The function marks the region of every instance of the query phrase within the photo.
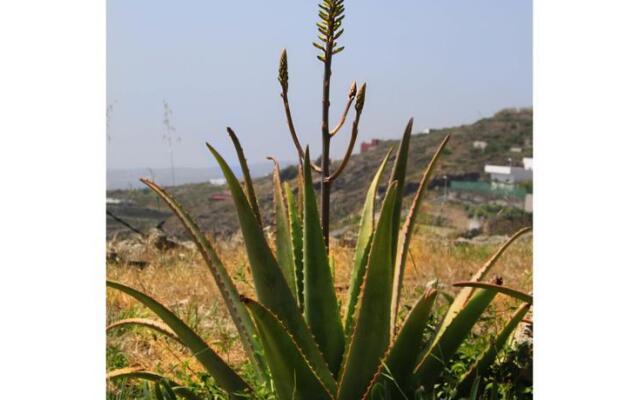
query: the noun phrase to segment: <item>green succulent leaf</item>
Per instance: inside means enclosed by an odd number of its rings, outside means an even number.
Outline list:
[[[149,371],[139,368],[126,367],[121,369],[114,370],[107,372],[107,380],[132,379],[142,379],[157,383],[162,382],[167,386],[164,387],[170,388],[173,393],[188,400],[201,400],[201,398],[188,388],[164,376],[151,371]]]
[[[140,326],[148,328],[166,336],[180,343],[182,343],[177,335],[173,332],[169,326],[161,322],[150,319],[144,318],[130,318],[117,321],[107,326],[106,331],[108,332],[117,328],[128,326]]]
[[[391,319],[392,323],[391,329],[395,327],[403,282],[405,266],[411,240],[419,210],[422,203],[423,195],[427,187],[427,185],[435,169],[436,162],[449,140],[450,135],[447,135],[442,141],[437,149],[423,174],[412,204],[408,212],[402,229],[399,235],[398,252],[395,259],[394,278],[392,301],[392,315]]]
[[[504,243],[500,247],[480,269],[476,273],[471,279],[470,281],[477,282],[482,280],[496,263],[501,256],[508,248],[512,244],[521,236],[531,231],[531,227],[526,227],[521,229],[514,234]],[[474,291],[474,288],[468,287],[462,289],[455,298],[454,301],[448,311],[445,320],[452,318],[469,299]]]
[[[475,289],[471,287],[465,287],[457,294],[444,317],[436,334],[435,338],[436,342],[452,321],[469,300]],[[510,237],[490,258],[476,273],[470,280],[474,282],[478,282],[484,278],[495,264],[499,258],[516,239],[531,230],[531,228],[523,228]]]
[[[339,313],[338,305],[326,247],[324,243],[322,229],[312,182],[309,152],[307,147],[304,159],[304,227],[303,231],[304,253],[304,315],[315,338],[333,373],[338,372],[344,349],[344,335]]]
[[[393,208],[397,193],[397,183],[393,182],[389,187],[383,203],[380,217],[374,234],[353,329],[341,371],[337,399],[343,400],[360,399],[366,391],[384,356],[390,341],[389,321],[393,272],[391,231],[392,227]]]
[[[408,160],[409,148],[413,124],[413,118],[411,118],[406,125],[400,145],[397,151],[391,175],[389,182],[397,182],[398,188],[398,194],[396,198],[393,212],[392,229],[391,235],[394,246],[392,253],[393,260],[395,261],[397,250],[398,237],[400,226],[400,222],[402,207],[403,193],[406,173],[406,169]]]
[[[274,204],[276,227],[275,237],[276,251],[276,257],[278,264],[281,268],[284,276],[294,296],[297,296],[297,292],[295,275],[294,254],[288,211],[280,176],[280,170],[278,162],[274,159],[272,159],[274,163],[273,178]]]
[[[469,400],[479,400],[479,391],[481,380],[482,379],[476,378],[473,382],[473,383],[470,395]]]
[[[175,394],[188,400],[202,400],[200,396],[196,395],[191,389],[185,386],[176,386],[172,387],[172,389]]]
[[[284,399],[332,399],[336,389],[336,382],[326,367],[321,371],[316,371],[309,363],[293,337],[288,331],[282,322],[272,313],[262,305],[250,299],[245,299],[245,303],[256,323],[260,337],[265,349],[266,356],[278,397]]]
[[[155,392],[157,400],[177,400],[176,395],[172,389],[172,385],[163,379],[155,382]]]
[[[467,393],[472,386],[475,380],[481,378],[488,370],[495,361],[500,350],[504,347],[512,333],[530,309],[531,304],[524,303],[514,313],[509,321],[498,335],[495,340],[476,361],[460,380],[456,389],[456,393],[463,395]]]
[[[142,179],[142,181],[164,201],[179,219],[195,243],[216,283],[231,317],[238,331],[241,342],[246,354],[256,367],[262,377],[266,377],[266,364],[263,358],[260,344],[256,338],[255,328],[245,308],[241,303],[239,293],[222,262],[208,240],[192,218],[174,198],[165,190],[150,180]]]
[[[262,226],[262,222],[255,192],[253,185],[253,181],[251,177],[249,168],[242,147],[236,134],[231,128],[227,127],[227,131],[234,145],[244,178],[244,187],[247,198],[256,218],[258,225]]]
[[[248,256],[256,291],[259,301],[279,318],[293,336],[314,369],[318,370],[326,366],[326,361],[319,349],[303,316],[298,309],[297,303],[272,252],[237,179],[227,163],[213,147],[207,144],[208,148],[216,159],[224,175],[233,198],[235,205]]]
[[[441,335],[435,337],[425,352],[420,358],[414,372],[417,379],[425,388],[431,388],[454,354],[470,332],[474,325],[479,319],[481,315],[489,305],[496,295],[497,291],[493,289],[479,289],[472,297],[462,309],[450,322]]]
[[[477,288],[494,289],[498,292],[522,301],[529,304],[533,304],[533,296],[518,290],[500,285],[495,284],[486,282],[462,281],[464,282],[455,282],[452,286],[459,287],[468,287]]]
[[[107,286],[122,292],[134,298],[142,303],[152,311],[170,327],[180,339],[181,342],[188,348],[221,388],[232,394],[237,394],[250,391],[251,389],[239,375],[233,371],[203,339],[171,311],[151,297],[137,290],[123,284],[112,281],[107,281]]]
[[[359,296],[367,261],[374,229],[375,203],[379,182],[390,155],[392,148],[386,154],[372,180],[367,192],[361,215],[358,237],[356,244],[350,284],[348,295],[347,306],[345,314],[345,336],[349,337],[351,333],[354,313]]]
[[[296,199],[291,188],[287,182],[284,182],[284,188],[289,208],[288,210],[289,214],[290,228],[294,262],[294,267],[297,299],[300,307],[302,309],[304,302],[304,298],[303,293],[304,289],[303,254],[303,235],[302,228],[298,212],[298,207]]]
[[[113,370],[108,372],[106,376],[107,380],[127,379],[131,378],[136,379],[143,379],[155,382],[162,380],[166,380],[176,385],[177,386],[178,384],[170,379],[164,376],[154,372],[145,370],[139,367],[127,367],[119,369]]]
[[[426,325],[437,296],[438,291],[430,288],[417,300],[404,322],[396,338],[390,347],[384,361],[380,366],[372,383],[385,381],[387,389],[399,397],[409,392],[410,378],[414,367],[415,367],[418,355],[417,349],[419,348]],[[374,386],[370,385],[370,390]]]

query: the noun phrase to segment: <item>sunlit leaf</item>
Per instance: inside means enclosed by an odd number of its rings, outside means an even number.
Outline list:
[[[390,149],[382,161],[372,180],[366,195],[365,202],[362,210],[358,235],[355,250],[346,310],[345,315],[345,336],[349,337],[351,333],[354,312],[356,307],[364,274],[374,228],[375,203],[379,182],[387,162],[392,149]]]
[[[304,260],[304,315],[315,338],[333,373],[338,372],[344,349],[344,336],[339,314],[338,306],[326,247],[324,242],[321,224],[312,183],[309,153],[307,148],[304,160],[304,222],[303,226]]]
[[[383,204],[379,220],[374,234],[355,319],[353,330],[345,356],[341,371],[337,398],[343,400],[359,399],[365,392],[380,364],[390,341],[389,323],[392,282],[393,277],[391,247],[392,214],[397,192],[397,185],[394,181],[389,187]]]
[[[245,299],[245,303],[253,316],[257,326],[260,337],[264,346],[267,360],[279,398],[286,399],[331,399],[336,389],[335,381],[326,367],[324,371],[315,371],[306,359],[296,341],[283,324],[276,316],[263,306],[253,300]]]
[[[107,286],[122,292],[134,298],[142,303],[152,311],[170,327],[180,339],[180,342],[185,345],[213,378],[219,386],[230,393],[237,393],[246,392],[251,390],[242,378],[230,368],[206,342],[195,332],[171,311],[151,297],[137,290],[123,284],[112,281],[107,281]]]

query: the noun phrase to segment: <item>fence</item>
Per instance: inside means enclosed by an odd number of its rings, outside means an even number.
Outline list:
[[[527,193],[524,188],[513,186],[497,186],[490,183],[484,182],[456,181],[450,181],[450,189],[454,191],[478,193],[479,194],[496,197],[506,197],[524,199]]]

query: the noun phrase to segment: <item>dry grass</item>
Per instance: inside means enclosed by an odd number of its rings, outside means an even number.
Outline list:
[[[141,269],[125,265],[109,264],[107,268],[108,278],[128,284],[153,296],[174,311],[208,341],[231,365],[240,366],[245,359],[233,325],[227,313],[215,283],[204,263],[196,251],[187,249],[162,254],[149,248],[147,256],[151,261],[148,267]],[[416,236],[412,243],[405,278],[402,304],[410,304],[423,291],[424,285],[436,278],[446,285],[459,280],[467,280],[489,258],[499,245],[456,245],[452,240],[422,233]],[[172,375],[174,370],[203,371],[196,360],[181,346],[142,328],[125,328],[108,334],[108,346],[125,354],[128,366],[140,366]],[[503,256],[492,272],[503,277],[505,285],[528,291],[532,289],[531,269],[532,261],[532,239],[530,235],[518,240]],[[214,244],[241,293],[252,296],[254,292],[249,268],[241,239],[237,239]],[[130,317],[155,317],[134,299],[110,289],[107,296],[107,323]],[[335,278],[339,299],[344,304],[346,300],[353,250],[333,242],[331,254],[335,264]],[[494,331],[515,303],[500,295],[493,310],[497,318],[492,318],[491,326],[483,328]],[[447,286],[446,291],[453,293],[453,289]]]

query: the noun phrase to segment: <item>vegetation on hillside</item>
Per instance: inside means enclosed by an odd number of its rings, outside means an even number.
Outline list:
[[[434,150],[443,137],[450,134],[449,151],[436,168],[432,184],[438,183],[444,175],[451,177],[466,174],[482,174],[485,163],[507,164],[510,156],[516,164],[520,157],[531,156],[532,124],[532,109],[507,109],[468,125],[442,129],[432,129],[429,134],[413,134],[408,157],[406,195],[413,193],[418,183],[421,169],[432,156]],[[382,140],[378,146],[364,153],[351,155],[349,165],[335,181],[332,188],[332,210],[334,229],[357,220],[358,208],[364,199],[368,181],[372,178],[378,163],[389,149],[399,144],[399,140]],[[203,230],[218,236],[228,236],[238,231],[238,225],[231,199],[223,200],[211,200],[212,195],[226,192],[226,188],[213,186],[207,182],[167,188],[177,199],[188,208]],[[159,210],[164,213],[149,218],[145,213],[126,213],[127,220],[136,226],[147,229],[166,219],[165,229],[170,235],[185,236],[179,222],[149,189],[117,190],[108,193],[109,197],[131,200],[137,207]],[[267,176],[253,179],[259,205],[265,209],[264,217],[270,225],[271,207],[272,179]],[[281,169],[282,180],[293,182],[298,174],[296,165]],[[473,141],[486,141],[488,145],[484,152],[473,148]],[[511,146],[520,146],[524,153],[508,153]],[[109,220],[113,232],[121,229],[117,224]],[[116,208],[114,212],[119,216],[120,209]],[[382,182],[388,178],[388,170]]]

